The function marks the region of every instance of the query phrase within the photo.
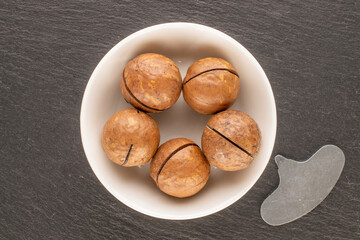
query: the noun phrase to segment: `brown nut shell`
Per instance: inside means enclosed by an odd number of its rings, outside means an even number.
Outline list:
[[[170,59],[162,55],[153,53],[146,53],[138,56],[130,61],[125,67],[120,82],[121,90],[126,101],[133,105],[134,107],[147,112],[159,112],[168,109],[176,102],[180,95],[182,82],[179,70],[176,64]]]
[[[125,167],[131,167],[146,164],[152,157],[155,153],[159,145],[160,135],[159,129],[154,119],[145,113],[135,109],[125,109],[114,114],[106,123],[103,129],[101,141],[104,150],[109,159],[118,164]]]
[[[261,141],[261,134],[257,124],[250,116],[243,112],[232,110],[227,110],[214,115],[208,122],[204,130],[202,137],[202,148],[206,157],[211,164],[223,170],[230,171],[234,171],[243,169],[249,166],[260,149]]]
[[[198,146],[192,141],[185,138],[177,138],[168,141],[161,145],[152,160],[150,166],[150,174],[160,190],[169,195],[180,198],[188,197],[193,195],[200,191],[206,184],[210,174],[210,166],[208,162]]]
[[[207,58],[201,59],[192,64],[189,68],[183,82],[183,93],[184,99],[193,110],[202,114],[212,114],[229,108],[235,101],[238,95],[240,87],[240,82],[237,71],[235,69],[231,64],[223,59],[222,58]]]

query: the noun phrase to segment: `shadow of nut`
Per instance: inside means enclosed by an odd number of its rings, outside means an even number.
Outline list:
[[[177,65],[170,59],[162,55],[153,53],[146,53],[140,55],[128,62],[124,69],[120,82],[121,90],[125,100],[136,108],[140,109],[147,112],[160,112],[172,107],[180,96],[182,85],[182,79]]]
[[[226,171],[233,171],[245,169],[250,165],[260,149],[261,141],[261,134],[257,124],[250,116],[243,112],[232,110],[227,110],[214,115],[208,122],[204,130],[202,137],[202,149],[208,161],[214,166]]]
[[[135,109],[124,109],[114,114],[106,123],[103,129],[102,136],[102,145],[107,157],[115,163],[125,167],[131,167],[146,164],[152,157],[155,153],[159,145],[160,135],[159,129],[154,119],[145,113]]]
[[[203,114],[213,114],[228,108],[236,101],[240,87],[240,82],[238,74],[235,68],[228,62],[220,58],[209,58],[201,59],[192,64],[189,68],[183,82],[183,93],[184,99],[191,108],[197,112]]]
[[[210,173],[210,166],[208,162],[198,146],[192,141],[185,138],[177,138],[168,141],[161,145],[152,160],[150,166],[150,174],[153,179],[160,190],[169,195],[180,198],[188,197],[193,195],[200,191],[204,187],[208,180]]]

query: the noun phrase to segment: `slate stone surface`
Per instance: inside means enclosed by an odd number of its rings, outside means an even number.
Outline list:
[[[266,1],[119,1],[14,1],[6,0],[0,2],[0,156],[0,239],[360,239],[360,189],[359,185],[360,151],[360,78],[360,2],[355,0],[343,1],[304,0]],[[204,24],[225,32],[243,44],[257,59],[264,69],[272,85],[276,100],[278,113],[278,125],[277,138],[273,156],[280,154],[293,159],[307,159],[324,144],[335,144],[345,152],[346,161],[343,173],[330,195],[313,211],[299,220],[280,227],[271,227],[262,220],[259,213],[260,204],[278,185],[277,168],[272,158],[263,175],[252,189],[240,200],[225,210],[207,217],[188,221],[169,221],[152,218],[129,209],[109,194],[93,174],[82,149],[79,126],[80,105],[85,86],[94,68],[106,52],[119,41],[133,32],[148,26],[171,21],[184,21]]]

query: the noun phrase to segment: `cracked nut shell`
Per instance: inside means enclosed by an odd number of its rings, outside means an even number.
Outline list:
[[[150,166],[150,174],[153,179],[160,190],[169,195],[180,198],[188,197],[193,195],[200,191],[205,186],[210,174],[210,166],[208,162],[199,147],[192,141],[185,138],[177,138],[168,141],[161,145],[152,160]]]
[[[182,82],[181,76],[177,65],[170,59],[162,55],[153,53],[146,53],[140,55],[128,62],[123,71],[120,83],[122,93],[126,101],[133,105],[134,107],[147,112],[159,112],[168,109],[176,102],[180,95]]]
[[[223,59],[210,57],[208,58],[200,59],[191,65],[188,70],[183,82],[183,93],[184,99],[191,108],[197,112],[203,114],[212,114],[229,108],[235,101],[238,95],[240,87],[240,81],[236,69],[228,62]]]
[[[206,157],[211,164],[223,170],[230,171],[234,171],[243,169],[249,166],[260,149],[261,141],[261,134],[257,124],[250,116],[243,112],[232,110],[227,110],[214,115],[208,122],[204,130],[202,137],[202,148]]]
[[[122,166],[127,167],[142,165],[148,162],[155,153],[159,145],[160,135],[159,129],[154,119],[145,113],[135,109],[125,109],[114,114],[106,123],[103,129],[101,141],[104,150],[109,159]]]

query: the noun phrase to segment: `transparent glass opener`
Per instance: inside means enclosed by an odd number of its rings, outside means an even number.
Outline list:
[[[307,160],[301,162],[288,159],[280,155],[275,156],[275,161],[278,167],[279,179],[279,186],[273,193],[266,198],[261,207],[260,212],[264,221],[270,225],[277,226],[291,222],[305,215],[311,211],[325,199],[334,187],[340,176],[345,163],[345,156],[342,150],[338,147],[334,145],[325,145],[318,150],[314,155]]]

